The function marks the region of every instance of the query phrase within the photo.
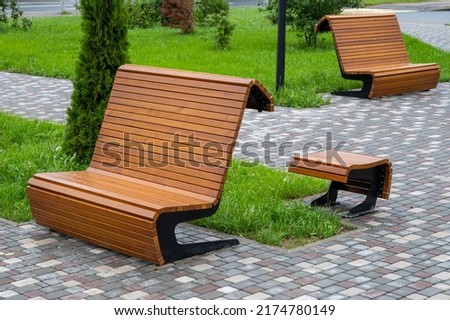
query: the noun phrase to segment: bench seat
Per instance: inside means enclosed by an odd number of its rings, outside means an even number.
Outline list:
[[[210,216],[217,211],[245,108],[273,111],[273,98],[257,80],[177,70],[131,65],[123,65],[117,72],[90,166],[84,171],[35,174],[29,181],[27,192],[33,216],[37,224],[93,243],[114,250],[152,262],[158,265],[238,244],[236,239],[179,244],[176,238],[175,227],[180,223]]]
[[[293,173],[311,176],[332,181],[329,188],[328,192],[322,196],[312,201],[311,205],[316,206],[336,204],[338,190],[343,190],[366,195],[366,199],[360,204],[349,210],[348,217],[352,218],[372,212],[375,208],[377,198],[389,199],[392,176],[392,164],[388,159],[341,151],[333,150],[327,150],[307,155],[295,155],[291,160],[289,166],[288,171]]]
[[[396,16],[392,14],[372,14],[370,15],[327,15],[321,18],[314,27],[317,32],[332,31],[336,51],[342,77],[351,80],[359,80],[363,82],[363,88],[359,91],[352,90],[335,92],[337,94],[367,98],[371,98],[428,90],[435,88],[439,80],[440,70],[438,65],[434,63],[411,64],[403,40]]]

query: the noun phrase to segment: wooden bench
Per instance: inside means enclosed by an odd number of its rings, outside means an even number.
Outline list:
[[[363,87],[360,92],[352,90],[336,92],[336,94],[355,96],[365,98],[371,98],[432,89],[436,87],[439,79],[440,70],[438,65],[434,63],[420,64],[412,64],[409,59],[396,16],[392,14],[383,14],[379,15],[327,15],[321,18],[314,27],[317,32],[332,31],[336,51],[342,76],[346,79],[359,80],[363,82]]]
[[[218,209],[228,169],[245,108],[273,111],[273,98],[257,80],[176,70],[130,65],[123,65],[117,72],[91,163],[87,170],[76,172],[40,173],[30,179],[27,191],[33,215],[37,223],[48,228],[133,256],[147,260],[159,265],[187,257],[238,244],[236,239],[202,243],[178,244],[174,230],[178,223],[210,216]]]
[[[327,193],[311,202],[311,206],[333,205],[337,203],[338,190],[343,190],[366,195],[366,199],[363,202],[349,210],[348,217],[352,218],[372,212],[375,208],[376,202],[378,197],[388,199],[389,197],[392,175],[392,164],[388,159],[334,150],[329,150],[302,156],[297,154],[291,159],[288,170],[291,172],[331,180],[331,184]]]

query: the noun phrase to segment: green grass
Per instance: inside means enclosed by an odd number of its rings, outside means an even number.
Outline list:
[[[269,23],[264,13],[255,8],[231,9],[230,15],[236,26],[231,43],[232,49],[228,51],[220,51],[213,48],[213,35],[212,30],[198,27],[193,35],[183,35],[177,30],[159,27],[147,30],[134,29],[129,32],[131,63],[149,65],[256,78],[262,82],[271,92],[275,94],[275,77],[277,28]],[[0,30],[0,47],[4,48],[0,57],[0,70],[54,77],[74,79],[74,70],[79,48],[81,33],[79,25],[81,19],[76,16],[61,16],[57,17],[34,18],[32,27],[27,33],[20,30]],[[361,82],[344,80],[340,74],[332,40],[330,34],[320,34],[320,44],[315,48],[311,48],[299,41],[295,32],[288,30],[287,35],[285,89],[275,95],[276,104],[297,107],[309,107],[318,106],[324,103],[321,93],[360,87]],[[406,46],[412,62],[437,62],[441,68],[441,81],[450,81],[450,54],[422,43],[405,35]]]
[[[73,160],[63,155],[59,148],[64,135],[64,126],[52,123],[35,120],[26,120],[19,117],[0,113],[0,217],[17,222],[27,221],[31,219],[28,202],[26,195],[26,186],[29,179],[32,175],[38,172],[73,170],[77,169],[78,167]]]
[[[387,4],[394,3],[410,3],[427,2],[432,2],[437,0],[390,0],[392,1],[386,0],[364,0],[364,3],[367,5]]]
[[[318,209],[314,209],[300,201],[302,197],[324,191],[328,184],[325,180],[321,180],[272,169],[260,164],[254,165],[241,161],[234,161],[229,171],[222,199],[218,212],[214,215],[208,218],[200,220],[198,224],[210,228],[256,240],[265,244],[281,246],[290,248],[333,236],[349,228],[342,224],[339,217],[335,214]]]
[[[200,220],[198,224],[233,234],[250,238],[267,244],[289,247],[329,237],[349,228],[342,224],[338,216],[329,212],[310,208],[302,203],[299,199],[304,196],[324,191],[328,185],[326,181],[280,171],[260,165],[254,166],[249,163],[235,160],[229,171],[219,211],[211,217]],[[32,218],[26,194],[26,185],[31,176],[38,172],[52,172],[84,169],[75,164],[73,160],[62,154],[60,148],[64,135],[64,125],[34,120],[28,120],[15,116],[0,113],[0,128],[2,128],[0,140],[0,217],[17,222],[27,221]]]

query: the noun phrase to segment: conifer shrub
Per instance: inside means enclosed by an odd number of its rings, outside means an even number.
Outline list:
[[[75,155],[76,160],[81,164],[87,164],[91,159],[100,128],[115,75],[120,65],[128,62],[127,13],[125,9],[124,0],[80,0],[80,6],[82,18],[81,26],[83,33],[80,52],[76,67],[73,93],[71,99],[71,105],[67,113],[68,118],[65,139],[63,146],[65,152],[70,155]]]
[[[196,24],[204,24],[208,20],[211,15],[228,15],[229,9],[229,5],[227,0],[197,0],[194,6],[194,15]]]
[[[129,14],[129,26],[131,29],[136,28],[146,29],[154,27],[161,24],[161,0],[126,0],[126,6],[128,10]]]
[[[23,16],[23,11],[20,7],[17,0],[9,0],[11,1],[4,0],[0,0],[0,26],[4,27],[8,27],[8,23],[11,18],[11,26],[11,27],[15,29],[19,28],[20,24],[24,31],[27,31],[32,25],[32,21],[28,18]],[[7,16],[9,12],[10,18]]]
[[[235,26],[229,19],[229,3],[225,0],[199,0],[194,7],[194,15],[196,23],[197,23],[203,26],[214,28],[214,47],[221,50],[225,50],[230,48],[231,37]]]

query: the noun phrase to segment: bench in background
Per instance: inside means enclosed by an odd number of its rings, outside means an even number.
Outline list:
[[[91,163],[87,170],[75,172],[43,173],[37,174],[30,179],[27,191],[33,215],[37,223],[57,231],[133,256],[153,262],[158,265],[238,244],[235,239],[201,243],[178,244],[174,230],[179,223],[212,215],[218,209],[228,169],[245,108],[273,111],[273,98],[257,80],[176,70],[130,65],[123,65],[117,72]]]
[[[378,97],[432,89],[436,87],[439,79],[440,70],[438,65],[434,63],[414,64],[410,63],[397,19],[394,14],[384,14],[374,15],[327,15],[321,18],[314,27],[317,32],[332,31],[334,43],[341,72],[343,78],[363,81],[363,88],[359,91],[346,91],[336,92],[336,94],[347,95],[368,98]]]

